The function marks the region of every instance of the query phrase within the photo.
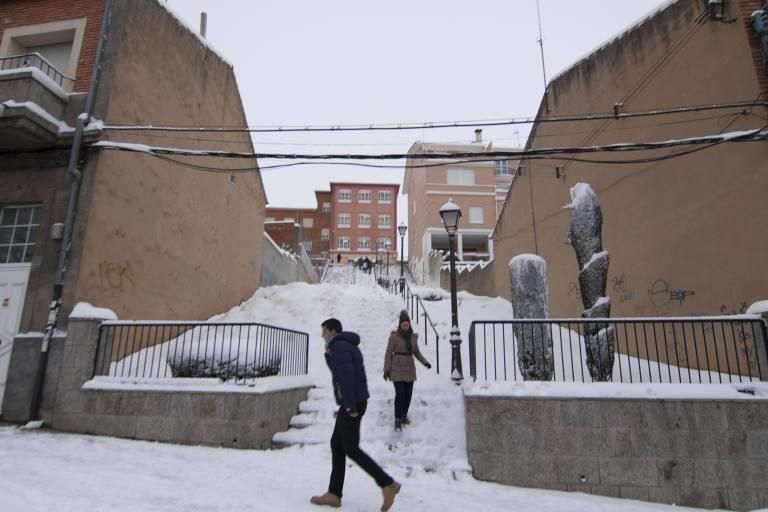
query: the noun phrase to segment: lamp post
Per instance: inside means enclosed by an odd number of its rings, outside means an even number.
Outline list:
[[[440,215],[445,228],[448,234],[449,242],[450,275],[451,295],[451,303],[452,325],[450,341],[452,350],[451,369],[451,377],[458,385],[463,379],[463,374],[460,348],[461,342],[458,318],[454,241],[458,228],[459,220],[461,216],[461,210],[451,199],[440,208]]]
[[[397,228],[401,238],[401,254],[400,277],[400,292],[402,293],[404,289],[405,282],[404,275],[404,237],[408,227],[404,224],[402,224]]]
[[[385,244],[386,252],[386,261],[387,269],[386,273],[387,277],[387,281],[389,281],[389,255],[391,246],[391,242],[387,241]]]

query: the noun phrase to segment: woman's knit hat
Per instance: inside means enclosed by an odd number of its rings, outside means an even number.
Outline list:
[[[399,323],[401,323],[404,321],[408,321],[410,324],[410,318],[407,310],[403,309],[400,313],[399,316]]]

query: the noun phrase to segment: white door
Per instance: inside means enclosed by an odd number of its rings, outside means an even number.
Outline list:
[[[13,340],[19,328],[28,279],[31,265],[27,263],[18,263],[14,264],[0,264],[0,412],[2,412],[2,406]]]

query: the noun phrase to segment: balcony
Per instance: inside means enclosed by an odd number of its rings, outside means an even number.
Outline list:
[[[17,150],[29,150],[68,145],[71,141],[77,115],[82,111],[85,94],[69,94],[74,84],[74,79],[66,76],[39,54],[29,54],[0,58],[0,151]]]

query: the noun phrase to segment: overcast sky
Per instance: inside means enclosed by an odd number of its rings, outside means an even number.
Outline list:
[[[207,39],[233,65],[249,125],[338,125],[494,119],[535,116],[544,87],[539,44],[536,0],[390,0],[378,2],[359,0],[167,0],[167,5],[193,27],[199,27],[200,12],[208,13]],[[540,0],[546,72],[548,80],[668,1],[662,0]],[[473,128],[452,129],[323,134],[258,134],[254,137],[255,151],[332,153],[367,152],[405,152],[416,139],[430,142],[471,141]],[[314,189],[327,190],[330,181],[346,181],[402,183],[402,167],[391,170],[317,165],[261,171],[270,206],[315,207]],[[529,125],[485,128],[482,137],[498,146],[524,146]],[[406,219],[406,204],[401,195],[398,220]],[[262,167],[276,162],[260,161]]]

